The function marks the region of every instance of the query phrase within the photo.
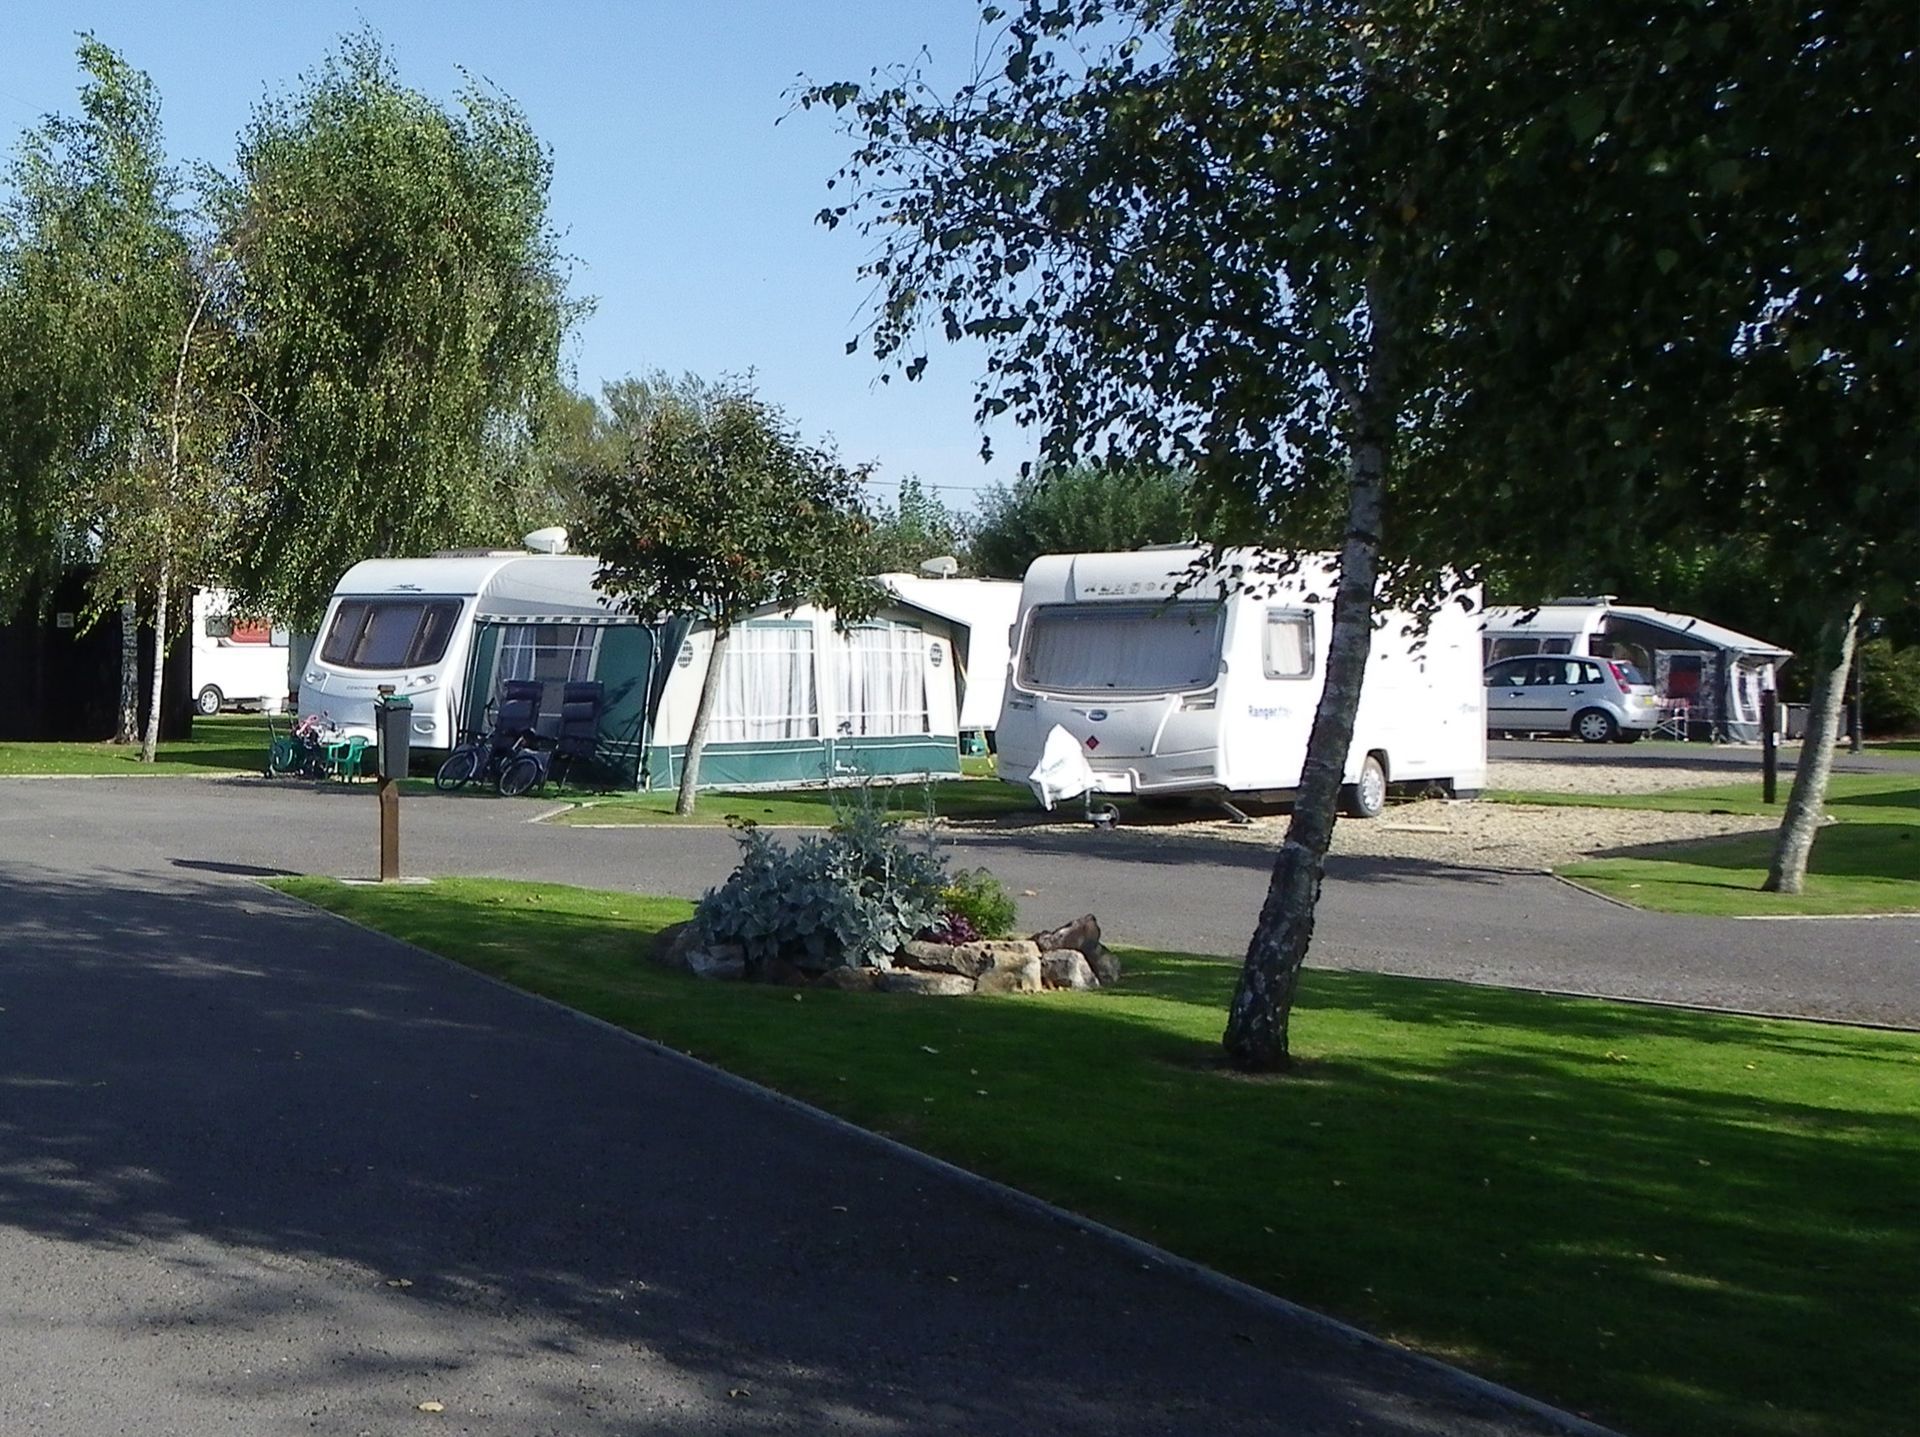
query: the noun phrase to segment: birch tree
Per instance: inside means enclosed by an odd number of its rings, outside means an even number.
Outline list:
[[[168,588],[201,577],[189,564],[155,588],[150,571],[132,560],[167,502],[164,415],[179,408],[173,350],[195,323],[186,216],[180,178],[163,153],[159,99],[148,77],[89,36],[78,49],[83,79],[78,115],[49,117],[24,137],[11,170],[0,308],[10,358],[4,396],[12,439],[1,462],[10,524],[0,560],[0,581],[15,600],[27,583],[77,561],[91,566],[88,625],[117,608],[122,638],[118,742],[133,742],[138,714],[138,632],[144,610],[157,636],[144,758],[150,759],[160,709],[159,676],[168,630]]]
[[[1380,592],[1396,587],[1430,604],[1442,596],[1412,550],[1387,548],[1391,491],[1424,380],[1417,348],[1432,326],[1428,189],[1457,181],[1425,171],[1421,142],[1443,119],[1454,74],[1433,63],[1425,7],[1347,3],[1045,3],[1014,7],[983,6],[983,26],[1003,28],[987,69],[946,97],[911,70],[811,88],[800,99],[842,114],[858,146],[836,183],[852,193],[821,216],[831,226],[859,214],[880,248],[866,268],[883,293],[868,339],[875,353],[915,377],[927,365],[929,339],[981,341],[988,351],[978,411],[1041,426],[1045,451],[1061,464],[1087,453],[1153,455],[1192,474],[1201,499],[1237,516],[1242,535],[1290,548],[1332,539],[1339,552],[1325,680],[1293,813],[1249,947],[1223,1041],[1230,1062],[1252,1070],[1287,1066],[1290,1006],[1310,938]]]

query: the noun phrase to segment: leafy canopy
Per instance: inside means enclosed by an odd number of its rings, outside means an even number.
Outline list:
[[[261,520],[239,558],[237,579],[249,595],[293,622],[313,622],[340,572],[358,559],[512,537],[525,484],[524,442],[550,411],[561,339],[576,310],[565,300],[563,267],[546,214],[552,160],[515,104],[483,86],[468,86],[451,110],[404,86],[376,40],[365,34],[347,39],[292,98],[263,102],[240,140],[236,177],[218,197],[221,232],[244,268],[240,304],[251,389],[272,425],[272,480]]]
[[[863,571],[870,525],[861,497],[865,470],[847,468],[828,450],[803,444],[786,418],[740,383],[654,378],[623,391],[633,429],[632,443],[622,461],[586,475],[582,487],[587,510],[583,540],[601,558],[600,585],[642,615],[691,614],[724,632],[766,604],[790,607],[808,603],[835,609],[844,622],[871,614],[880,596]]]

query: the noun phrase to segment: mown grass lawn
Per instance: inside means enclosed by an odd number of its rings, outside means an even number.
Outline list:
[[[931,814],[946,818],[988,818],[1037,809],[1037,803],[1028,791],[992,780],[965,778],[875,786],[865,791],[816,789],[773,792],[704,791],[698,797],[695,814],[682,818],[673,812],[677,795],[671,791],[587,796],[561,795],[578,800],[579,805],[553,821],[576,825],[620,824],[715,825],[749,821],[768,826],[827,826],[848,805],[870,800],[892,814],[910,820]]]
[[[1804,893],[1796,896],[1761,892],[1775,836],[1764,832],[1673,846],[1651,856],[1595,858],[1559,868],[1560,874],[1613,898],[1660,911],[1725,916],[1786,915],[1812,916],[1920,911],[1920,774],[1833,774],[1827,799],[1831,822],[1817,834]],[[1778,804],[1764,805],[1758,781],[1635,795],[1595,795],[1501,791],[1494,801],[1686,812],[1717,812],[1780,817],[1790,780],[1783,774]]]
[[[1142,1236],[1246,1280],[1639,1434],[1739,1433],[1850,1437],[1901,1431],[1912,1422],[1911,1360],[1920,1334],[1920,1213],[1912,1177],[1920,1157],[1920,1037],[1528,995],[1481,988],[1308,970],[1293,1024],[1301,1071],[1285,1078],[1244,1079],[1214,1063],[1234,970],[1217,959],[1131,952],[1122,987],[1102,993],[936,1000],[704,984],[645,962],[653,933],[691,911],[682,901],[472,879],[385,890],[296,878],[285,890]]]
[[[195,773],[261,772],[269,747],[266,720],[258,715],[225,715],[213,718],[195,717],[191,739],[158,744],[154,765],[140,762],[138,744],[125,746],[108,743],[29,742],[0,742],[0,776],[45,775],[179,775]]]

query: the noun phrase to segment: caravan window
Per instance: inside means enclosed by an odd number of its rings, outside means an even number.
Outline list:
[[[1311,677],[1315,670],[1315,650],[1311,615],[1303,611],[1270,609],[1267,613],[1264,641],[1263,664],[1265,678],[1272,679]]]
[[[930,732],[925,675],[925,636],[918,626],[887,623],[857,626],[844,635],[840,653],[838,689],[839,732],[844,736],[915,734]]]
[[[809,623],[746,623],[734,628],[725,651],[708,738],[717,742],[818,738],[819,726],[812,629]]]
[[[357,599],[340,601],[321,649],[322,661],[335,666],[371,670],[393,670],[419,667],[439,662],[445,654],[461,606],[456,600],[384,599]]]
[[[1169,603],[1050,606],[1035,609],[1029,617],[1022,649],[1020,679],[1031,688],[1059,691],[1091,690],[1153,692],[1195,688],[1212,683],[1219,674],[1223,606],[1212,602],[1178,601]]]

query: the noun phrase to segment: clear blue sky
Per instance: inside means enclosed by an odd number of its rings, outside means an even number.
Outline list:
[[[1017,430],[996,431],[994,465],[981,465],[970,391],[982,363],[978,351],[939,345],[921,382],[879,385],[871,356],[844,354],[861,321],[868,291],[854,275],[868,244],[853,230],[827,231],[812,222],[848,143],[821,113],[790,113],[786,93],[798,78],[864,78],[871,67],[911,59],[924,45],[937,75],[970,68],[978,35],[974,0],[638,0],[622,3],[509,4],[507,0],[227,0],[10,0],[0,42],[0,134],[8,151],[41,115],[77,107],[76,35],[89,29],[157,83],[171,154],[227,168],[253,105],[268,93],[288,93],[344,33],[367,24],[384,40],[407,84],[444,100],[462,86],[462,70],[489,81],[519,102],[555,157],[551,217],[574,264],[573,290],[598,306],[576,333],[568,358],[581,388],[656,368],[714,376],[753,370],[763,394],[783,407],[810,438],[832,436],[847,459],[880,464],[876,498],[889,499],[900,476],[916,473],[957,508],[1032,453],[1031,439]]]

